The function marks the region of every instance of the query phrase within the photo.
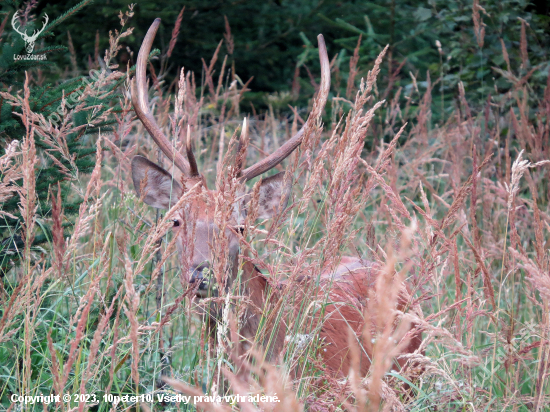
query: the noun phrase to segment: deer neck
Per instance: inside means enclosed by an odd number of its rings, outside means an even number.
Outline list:
[[[269,308],[266,304],[267,301],[276,298],[273,293],[276,291],[271,290],[267,279],[254,264],[246,260],[242,266],[240,285],[240,290],[235,290],[235,292],[246,297],[246,304],[239,309],[240,329],[240,334],[251,342],[261,342],[261,345],[266,354],[266,359],[273,361],[280,353],[284,345],[284,339],[286,331],[283,322],[277,321],[276,325],[269,324],[273,321],[273,317],[269,315]],[[245,350],[249,348],[249,342],[243,345]],[[261,323],[263,325],[260,330]]]
[[[254,264],[247,260],[245,260],[242,266],[242,270],[240,276],[240,280],[238,288],[235,293],[246,296],[251,303],[253,305],[260,309],[264,307],[268,293],[269,286],[266,277],[258,270]],[[234,270],[234,275],[237,275],[238,270]]]

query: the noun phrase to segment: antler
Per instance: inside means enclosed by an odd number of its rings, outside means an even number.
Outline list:
[[[150,27],[141,45],[138,56],[136,66],[136,75],[132,85],[132,101],[136,114],[155,142],[163,152],[186,176],[192,175],[189,163],[174,147],[161,130],[150,111],[148,101],[148,93],[146,75],[146,65],[153,41],[161,21],[161,19],[157,17]]]
[[[49,18],[47,14],[45,14],[45,20],[43,26],[40,30],[34,30],[33,35],[29,37],[29,41],[34,41],[37,39],[38,35],[42,33],[46,27],[47,24],[49,20]]]
[[[190,174],[189,172],[190,177],[196,177],[200,176],[197,165],[194,155],[192,147],[190,127],[189,124],[187,128],[186,148],[186,152],[189,164],[190,170]]]
[[[144,39],[140,48],[136,65],[136,77],[132,84],[132,101],[137,116],[151,135],[154,141],[170,160],[186,175],[192,177],[199,175],[195,159],[192,150],[189,129],[186,141],[186,151],[189,162],[176,150],[160,129],[149,109],[146,76],[146,65],[153,41],[161,21],[158,17],[150,27]],[[323,36],[319,34],[318,39],[318,44],[321,67],[321,84],[317,98],[314,103],[312,112],[303,127],[296,134],[273,153],[261,161],[242,171],[241,177],[245,182],[265,172],[276,166],[293,152],[302,142],[304,132],[309,125],[317,119],[325,107],[330,87],[330,66]]]
[[[27,37],[26,31],[24,32],[19,31],[17,27],[16,27],[18,11],[16,11],[13,16],[11,21],[13,29],[22,36]]]
[[[22,32],[16,27],[18,11],[16,12],[15,12],[12,18],[12,26],[14,30],[22,36],[28,41],[31,42],[31,41],[35,41],[38,36],[45,28],[49,20],[49,18],[47,14],[45,14],[45,20],[43,26],[40,30],[34,30],[32,37],[28,35],[26,29],[24,33]]]
[[[317,98],[313,106],[312,112],[304,125],[296,134],[273,153],[264,159],[242,171],[242,180],[247,181],[271,169],[276,166],[293,152],[302,142],[305,129],[318,118],[325,106],[330,88],[330,67],[326,47],[323,36],[319,33],[318,38],[319,55],[321,66],[321,84]]]

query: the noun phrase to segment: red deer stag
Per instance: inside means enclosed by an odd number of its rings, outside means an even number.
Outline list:
[[[199,184],[201,194],[192,198],[175,215],[173,231],[178,238],[179,254],[183,253],[184,244],[183,223],[190,223],[194,228],[194,246],[185,251],[189,254],[190,282],[195,285],[197,297],[204,297],[211,286],[206,275],[216,253],[214,241],[223,229],[228,243],[228,278],[226,288],[235,280],[240,269],[241,293],[247,296],[251,306],[265,308],[267,296],[277,296],[278,290],[269,291],[269,281],[251,262],[246,261],[239,269],[239,237],[235,228],[243,222],[247,204],[241,200],[233,208],[232,219],[225,228],[218,227],[214,220],[217,191],[207,189],[205,180],[199,173],[188,133],[186,145],[187,160],[176,150],[158,126],[149,108],[146,75],[146,66],[152,43],[160,23],[160,19],[156,19],[145,36],[137,58],[136,77],[132,85],[132,99],[136,114],[154,140],[170,161],[186,175],[186,188]],[[348,328],[352,328],[360,342],[364,323],[362,309],[350,304],[351,300],[362,303],[364,309],[369,290],[375,285],[378,271],[375,264],[345,256],[337,270],[320,275],[332,285],[329,295],[330,304],[325,309],[324,320],[318,335],[325,348],[321,352],[327,369],[337,376],[347,375],[350,367],[348,337]],[[183,195],[184,189],[169,172],[141,156],[135,156],[132,161],[132,177],[136,192],[147,204],[155,208],[168,209]],[[323,36],[319,34],[318,39],[322,80],[314,108],[317,108],[315,115],[310,115],[306,123],[299,132],[266,158],[240,172],[241,184],[266,172],[279,164],[301,144],[305,129],[319,116],[325,105],[330,87],[330,68]],[[259,218],[268,218],[275,215],[288,198],[290,188],[283,183],[284,171],[261,181],[257,213]],[[241,324],[239,332],[245,341],[254,339],[260,325],[261,315],[251,309]],[[285,345],[286,329],[280,326],[265,349],[272,361],[277,360]],[[409,327],[411,338],[402,353],[412,353],[420,346],[420,335]],[[370,365],[370,354],[364,349],[359,372],[365,377]],[[403,289],[396,309],[403,310],[407,301]],[[306,277],[299,283],[309,282]],[[364,347],[373,347],[370,342]]]

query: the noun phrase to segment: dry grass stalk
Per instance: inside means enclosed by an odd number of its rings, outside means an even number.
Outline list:
[[[208,85],[211,97],[212,103],[214,104],[218,103],[214,99],[215,91],[214,82],[212,76],[214,66],[218,58],[219,51],[223,42],[223,38],[219,43],[214,53],[209,65],[207,66],[205,61],[202,58],[203,67],[205,75],[206,83]]]
[[[224,15],[225,27],[224,40],[225,38],[226,43],[227,51],[229,55],[232,55],[234,51],[234,41],[233,37],[231,33],[231,29],[227,16]]]
[[[168,49],[166,55],[169,59],[177,42],[177,38],[179,34],[184,11],[185,11],[185,6],[184,6],[179,13],[173,28],[171,38]]]
[[[16,181],[22,178],[21,163],[16,161],[16,157],[21,154],[17,150],[19,145],[19,141],[13,140],[5,149],[5,154],[0,157],[0,174],[1,178],[0,183],[0,203],[2,204],[13,196],[18,190],[15,184]],[[16,219],[13,215],[0,209],[0,216],[5,215],[13,219]]]
[[[481,17],[480,12],[481,10],[486,16],[487,14],[484,8],[479,4],[479,0],[474,0],[472,10],[472,14],[474,26],[474,32],[477,42],[479,49],[483,48],[485,32],[485,25]]]
[[[355,77],[358,73],[357,64],[359,60],[359,50],[361,43],[362,38],[362,34],[360,34],[354,53],[353,57],[351,57],[350,62],[350,67],[349,74],[346,91],[346,96],[348,99],[351,97],[353,90]]]
[[[208,348],[208,329],[194,319],[188,283],[189,256],[174,257],[175,239],[168,236],[156,265],[150,265],[176,211],[199,194],[196,188],[188,187],[187,195],[154,226],[150,214],[128,189],[129,156],[155,150],[141,127],[133,126],[128,98],[122,100],[115,137],[103,135],[97,140],[96,165],[87,185],[75,185],[73,190],[85,199],[68,240],[63,238],[64,213],[58,189],[52,188],[53,253],[29,250],[25,268],[7,275],[14,289],[0,289],[3,312],[0,322],[0,341],[22,342],[16,370],[20,394],[32,393],[32,358],[41,326],[49,322],[43,311],[64,313],[70,321],[55,320],[53,331],[44,333],[54,393],[62,393],[73,387],[85,392],[102,386],[107,394],[123,381],[136,386],[135,393],[149,390],[158,340],[162,340],[163,353],[196,359],[196,364],[171,365],[176,379],[167,381],[176,389],[200,397],[204,381],[210,391],[250,394],[280,393],[280,404],[238,405],[243,410],[320,410],[409,409],[431,407],[433,401],[464,408],[544,409],[548,382],[550,287],[545,243],[550,225],[545,188],[546,162],[550,87],[539,106],[528,98],[532,69],[521,77],[513,74],[503,41],[503,52],[512,91],[502,102],[491,100],[484,114],[468,102],[467,91],[459,84],[460,109],[443,126],[429,127],[430,95],[427,90],[414,120],[409,103],[401,109],[395,97],[388,108],[385,126],[376,129],[377,143],[370,154],[363,147],[378,106],[371,101],[382,56],[361,85],[349,115],[334,104],[333,123],[324,132],[319,121],[308,128],[301,154],[290,162],[295,204],[269,227],[258,221],[259,184],[251,188],[249,210],[240,240],[251,261],[265,272],[278,296],[257,309],[234,291],[222,291],[216,303],[224,303],[215,357]],[[242,133],[245,144],[237,149],[238,102],[245,88],[213,83],[214,56],[207,70],[208,96],[197,96],[193,73],[181,71],[172,117],[168,97],[160,81],[155,82],[156,107],[163,129],[178,137],[181,148],[189,132],[204,170],[211,169],[222,194],[217,200],[216,219],[221,226],[230,220],[229,202],[244,195],[236,177],[245,163],[262,158],[261,150],[245,150],[248,145],[265,150],[272,129],[281,141],[288,133],[289,123],[276,115],[247,117]],[[326,368],[318,356],[324,345],[310,340],[300,347],[287,340],[284,366],[276,367],[262,361],[264,354],[239,352],[231,313],[241,324],[254,310],[263,314],[264,325],[255,337],[259,348],[285,322],[297,337],[317,333],[324,319],[314,312],[327,303],[326,296],[304,286],[295,280],[301,276],[316,278],[322,267],[335,267],[346,249],[360,257],[368,252],[384,269],[364,314],[365,324],[372,325],[347,343],[355,367],[364,350],[374,354],[370,373],[362,377],[354,366],[348,379],[319,378]],[[67,156],[67,134],[82,132],[71,120],[84,106],[69,107],[70,96],[64,97],[64,119],[56,126],[30,111],[27,88],[22,95],[2,94],[7,103],[22,107],[27,133],[22,143],[12,142],[0,160],[0,203],[20,190],[27,236],[38,234],[35,193],[39,158],[32,154],[34,136],[39,136],[48,146],[47,153],[60,170],[67,172],[54,156]],[[409,339],[400,326],[414,321],[424,332],[423,353],[413,353],[398,359],[409,364],[399,374],[410,381],[422,369],[424,378],[406,399],[402,381],[387,374],[401,345]],[[167,274],[162,317],[157,321],[152,287],[163,265]],[[394,306],[403,277],[413,286],[407,306],[400,312]],[[484,27],[478,1],[473,9],[477,47],[483,47]],[[523,70],[528,68],[526,26],[522,21],[520,49]],[[215,263],[215,276],[225,282],[227,257],[221,252]],[[300,312],[291,310],[296,289],[311,297]],[[184,225],[184,250],[191,249],[196,229],[191,222]],[[45,307],[46,297],[62,292],[67,305]],[[496,121],[489,146],[481,133],[482,117],[486,125]],[[121,75],[103,71],[97,85],[108,85]],[[204,111],[204,98],[219,101],[218,111]],[[108,61],[118,52],[117,34],[112,36]],[[200,406],[210,410],[229,410],[232,406],[208,403]],[[413,122],[413,127],[395,132],[405,118]],[[100,89],[86,88],[84,98],[100,95]],[[224,40],[229,52],[232,36],[228,23]],[[72,339],[56,333],[64,328],[77,333]],[[374,225],[384,236],[363,235]],[[494,144],[502,144],[494,157],[487,156]],[[215,240],[223,250],[226,239],[219,235]],[[118,239],[120,247],[111,249],[111,237]],[[506,127],[511,131],[503,143],[500,138]],[[84,412],[89,405],[70,405]],[[520,152],[515,161],[510,158],[516,149]],[[86,179],[66,173],[67,179]],[[83,271],[87,271],[81,283],[76,282]],[[217,153],[222,165],[213,163]]]
[[[521,21],[520,42],[520,54],[522,62],[522,67],[527,69],[528,63],[527,39],[526,30],[527,23],[524,19],[520,18],[518,19]]]

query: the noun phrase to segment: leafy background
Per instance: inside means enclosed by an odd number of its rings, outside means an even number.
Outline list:
[[[201,58],[212,56],[225,31],[224,16],[228,19],[234,39],[234,53],[228,58],[237,62],[238,72],[244,82],[254,76],[249,88],[254,92],[247,97],[259,105],[263,99],[255,94],[287,91],[291,88],[296,65],[301,65],[300,78],[306,96],[311,85],[304,64],[313,72],[318,63],[312,46],[316,45],[316,35],[321,32],[326,38],[331,58],[338,54],[336,64],[343,73],[348,73],[349,61],[360,35],[361,39],[358,79],[364,74],[385,45],[390,44],[390,52],[382,74],[387,78],[387,70],[394,70],[404,61],[400,85],[411,87],[410,71],[422,82],[429,70],[432,79],[443,78],[444,99],[449,102],[455,97],[458,80],[464,82],[466,89],[481,102],[491,93],[495,93],[492,66],[502,67],[504,63],[499,38],[503,39],[509,50],[518,50],[522,17],[528,24],[529,58],[531,67],[548,60],[550,24],[549,5],[543,0],[532,2],[523,0],[485,1],[481,6],[487,11],[482,16],[486,34],[483,48],[478,46],[472,25],[471,1],[441,0],[416,1],[377,0],[371,1],[257,1],[251,0],[229,1],[189,1],[175,0],[170,2],[138,1],[132,21],[134,33],[125,39],[130,51],[137,52],[140,40],[153,18],[160,17],[163,22],[154,44],[162,50],[167,48],[174,23],[180,10],[185,7],[179,40],[170,60],[170,75],[174,77],[182,66],[198,75],[202,69]],[[95,46],[96,33],[99,33],[100,51],[108,46],[107,31],[118,27],[118,12],[126,8],[130,1],[97,1],[66,21],[47,42],[67,47],[69,31],[75,47],[79,69],[84,67]],[[36,13],[46,12],[53,17],[61,15],[78,1],[39,1]],[[63,68],[70,64],[70,53],[60,53],[53,61]],[[535,75],[543,86],[545,74],[539,70]],[[497,85],[501,93],[510,86],[502,82]],[[443,55],[438,52],[435,41],[441,42]],[[437,110],[441,105],[434,105],[436,119],[442,116]],[[519,57],[511,54],[511,61],[520,61]],[[341,86],[344,91],[346,83],[344,78]],[[221,55],[227,53],[223,44]]]

